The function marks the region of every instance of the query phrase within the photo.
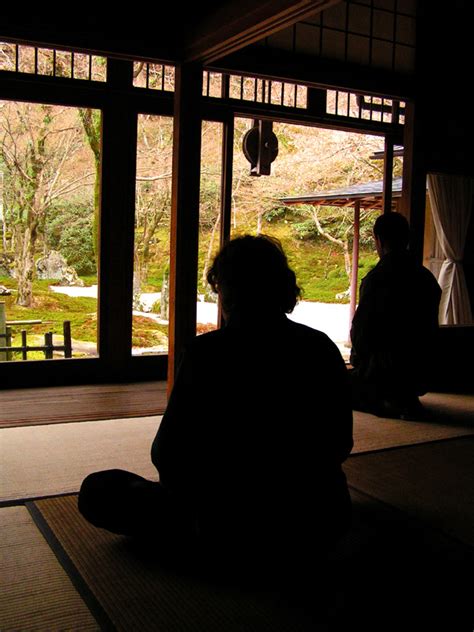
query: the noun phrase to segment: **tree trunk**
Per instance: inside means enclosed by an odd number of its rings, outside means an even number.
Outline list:
[[[7,235],[7,231],[8,229],[4,213],[2,211],[2,237],[3,251],[6,253],[8,250]]]
[[[259,210],[258,212],[257,219],[257,235],[261,235],[262,231],[262,227],[263,211]]]
[[[101,139],[102,127],[101,114],[99,111],[88,108],[79,108],[79,117],[81,121],[90,147],[94,156],[95,172],[94,195],[93,239],[95,257],[97,263],[98,259],[99,247],[98,241],[100,216],[100,187],[101,165]]]
[[[163,277],[161,290],[160,305],[160,316],[162,320],[169,320],[169,265],[167,265],[163,273]]]
[[[203,289],[205,289],[207,285],[207,274],[210,266],[210,262],[212,254],[214,242],[218,227],[220,223],[220,213],[218,212],[213,226],[208,247],[202,273],[201,281]]]
[[[313,219],[316,225],[319,234],[329,241],[338,245],[342,248],[344,256],[345,272],[350,280],[351,274],[351,260],[349,250],[348,239],[340,239],[333,236],[331,234],[324,230],[320,222],[318,212],[316,208],[313,206],[311,210]]]
[[[141,300],[140,300],[144,278],[146,278],[146,274],[143,269],[142,262],[141,258],[137,255],[135,255],[135,259],[133,277],[133,309],[141,311]]]
[[[94,196],[94,207],[92,227],[93,233],[93,246],[96,262],[96,266],[98,265],[99,251],[99,237],[100,215],[100,208],[101,170],[100,155],[98,158],[94,153],[95,169]]]
[[[15,268],[18,291],[16,300],[16,304],[25,307],[31,307],[33,302],[33,290],[34,266],[34,260],[36,240],[36,231],[28,227],[23,233],[17,230],[16,241],[22,245],[18,248],[15,260]]]
[[[349,279],[351,276],[351,258],[349,250],[349,244],[347,240],[342,240],[344,256],[345,268],[346,273]]]

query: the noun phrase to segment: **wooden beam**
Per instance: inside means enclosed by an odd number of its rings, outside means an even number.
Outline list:
[[[364,133],[382,136],[389,134],[394,137],[396,144],[403,144],[403,126],[399,125],[394,128],[393,124],[350,117],[339,116],[331,114],[323,115],[316,115],[303,108],[290,108],[257,102],[243,101],[232,99],[225,103],[214,102],[211,98],[203,97],[203,116],[204,120],[225,121],[228,113],[235,114],[241,117],[255,119],[270,120],[274,122],[285,122],[290,124],[331,129],[348,132]]]
[[[192,64],[184,64],[176,69],[173,145],[172,195],[170,261],[170,303],[168,381],[169,392],[172,387],[184,347],[196,334],[196,316],[200,182],[201,116],[200,106],[202,87],[202,66]]]
[[[220,231],[220,249],[230,238],[231,232],[232,194],[233,172],[234,127],[234,118],[232,115],[223,125],[222,158],[221,188]],[[224,323],[224,319],[221,305],[219,300],[218,319],[218,328],[222,327]]]
[[[350,342],[350,333],[352,322],[356,309],[357,288],[358,282],[359,245],[360,239],[360,212],[361,206],[359,201],[356,201],[354,207],[354,218],[353,239],[352,268],[350,290],[349,328],[348,339]]]
[[[318,88],[323,87],[333,89],[347,90],[381,97],[405,100],[414,98],[416,89],[414,77],[381,69],[366,67],[356,64],[334,60],[328,60],[310,55],[266,48],[262,46],[248,51],[240,51],[215,60],[207,65],[212,71],[246,75],[291,82]]]
[[[223,125],[222,167],[221,180],[221,207],[220,244],[221,248],[230,238],[231,228],[232,196],[233,164],[234,136],[234,118],[230,117]]]
[[[289,0],[268,0],[264,2],[256,2],[252,0],[235,0],[226,3],[197,25],[193,25],[193,31],[185,35],[186,41],[184,49],[184,57],[186,61],[199,61],[206,64],[243,48],[276,32],[340,2],[342,0],[300,0],[296,2]]]
[[[404,156],[403,171],[403,186],[399,210],[408,220],[410,224],[410,249],[420,264],[423,260],[423,250],[426,195],[426,170],[424,156],[424,149],[421,134],[421,123],[417,114],[414,104],[407,103],[405,122]]]
[[[387,136],[385,137],[384,154],[383,188],[383,212],[388,213],[392,211],[392,196],[393,174],[393,151],[394,145],[393,141],[394,140]]]
[[[136,115],[127,100],[121,100],[110,94],[103,110],[102,129],[101,189],[98,321],[99,325],[98,346],[100,358],[112,376],[118,376],[124,373],[131,359],[134,242],[136,147],[137,122]],[[110,84],[117,89],[131,85],[133,70],[132,63],[110,59],[107,68]]]
[[[131,21],[118,18],[114,21],[109,15],[106,20],[88,23],[74,20],[57,18],[51,16],[45,17],[45,12],[35,21],[30,17],[26,23],[22,12],[16,11],[17,17],[3,20],[0,29],[0,41],[78,52],[103,56],[112,56],[119,59],[158,59],[172,63],[181,57],[180,41],[176,35],[176,12],[171,11],[171,15],[165,14],[161,16],[164,24],[172,21],[173,29],[161,29],[160,37],[156,37],[154,22],[160,18],[156,17],[147,25],[142,25],[134,30],[130,28]]]

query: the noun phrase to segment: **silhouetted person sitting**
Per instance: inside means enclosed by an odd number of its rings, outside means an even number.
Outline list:
[[[354,369],[351,373],[354,408],[389,417],[415,418],[422,414],[422,408],[418,396],[426,393],[429,386],[430,372],[438,327],[438,312],[441,293],[440,287],[431,272],[416,262],[408,250],[409,226],[405,216],[392,212],[378,217],[374,225],[374,237],[380,261],[362,281],[360,289],[359,304],[352,322],[351,335],[352,344],[351,361]]]
[[[130,473],[116,470],[92,474],[82,483],[78,506],[85,517],[95,525],[120,533],[154,538],[156,546],[193,543],[202,550],[215,553],[223,559],[259,561],[272,559],[277,567],[292,559],[309,559],[312,550],[321,551],[345,532],[350,522],[350,498],[341,465],[352,449],[352,417],[347,371],[337,347],[323,333],[289,320],[285,314],[293,310],[300,292],[279,242],[270,238],[245,236],[229,242],[217,255],[207,279],[220,298],[227,326],[196,338],[187,348],[165,413],[150,453],[161,479],[157,484]]]

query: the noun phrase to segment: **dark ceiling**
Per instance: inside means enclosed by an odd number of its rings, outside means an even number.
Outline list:
[[[107,10],[75,8],[70,14],[51,5],[36,10],[34,6],[23,11],[3,9],[0,18],[0,40],[22,41],[68,49],[84,50],[117,56],[177,62],[185,60],[198,60],[205,64],[222,58],[269,34],[296,22],[311,14],[325,9],[342,0],[223,0],[201,0],[194,3],[170,2]],[[441,76],[453,86],[464,83],[471,58],[471,21],[468,17],[470,6],[465,0],[452,0],[449,6],[429,0],[418,0],[418,20],[417,53],[421,79],[435,81]]]
[[[201,0],[195,3],[169,2],[123,9],[91,10],[74,9],[73,14],[67,14],[64,10],[56,11],[52,8],[37,10],[33,7],[23,12],[3,10],[0,20],[0,39],[32,42],[40,44],[66,48],[85,49],[95,52],[171,61],[194,60],[205,61],[208,51],[219,49],[222,55],[228,53],[227,46],[231,44],[234,50],[254,41],[268,32],[277,30],[295,22],[303,17],[337,3],[342,0],[265,0],[258,2],[254,0]]]
[[[71,15],[63,11],[59,12],[30,9],[20,16],[18,11],[7,13],[2,12],[0,27],[0,37],[41,43],[72,48],[86,48],[99,52],[113,52],[120,55],[153,55],[160,58],[180,58],[185,42],[200,23],[209,18],[222,3],[214,0],[200,0],[200,3],[189,3],[184,10],[183,4],[178,2],[156,3],[148,10],[142,6],[132,9],[119,9],[111,11],[76,11]]]

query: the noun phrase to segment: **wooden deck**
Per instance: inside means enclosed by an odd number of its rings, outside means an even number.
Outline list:
[[[0,428],[57,423],[138,417],[161,414],[165,411],[167,402],[166,381],[150,381],[148,382],[121,384],[108,384],[0,390]]]

